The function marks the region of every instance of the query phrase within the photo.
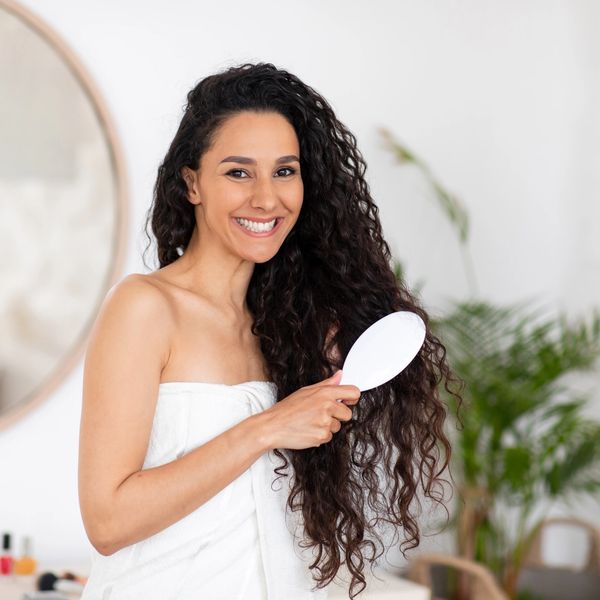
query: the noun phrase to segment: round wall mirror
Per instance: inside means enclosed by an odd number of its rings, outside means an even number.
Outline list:
[[[0,430],[22,417],[48,397],[78,363],[101,301],[121,270],[127,223],[126,188],[122,155],[109,114],[94,83],[73,52],[43,21],[28,10],[10,0],[0,0],[0,87],[3,93],[0,108],[0,276]]]

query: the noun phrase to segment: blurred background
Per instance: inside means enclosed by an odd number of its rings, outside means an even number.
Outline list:
[[[423,543],[408,556],[459,556],[490,571],[498,588],[511,597],[554,598],[561,581],[583,598],[599,582],[600,560],[600,335],[596,314],[600,294],[600,3],[592,1],[358,1],[251,2],[134,1],[0,0],[0,241],[1,247],[0,338],[0,531],[11,533],[13,554],[21,555],[24,536],[31,537],[30,553],[42,564],[84,564],[91,549],[80,518],[77,491],[77,461],[84,344],[97,309],[108,289],[130,272],[144,272],[142,225],[157,171],[181,117],[187,91],[202,77],[236,63],[266,61],[291,71],[322,94],[355,136],[368,166],[366,176],[399,274],[418,294],[448,343],[450,357],[467,383],[467,422],[462,433],[449,417],[456,450],[454,474],[457,485],[449,509],[452,521],[444,526],[445,512],[423,510]],[[419,565],[407,562],[395,543],[382,566],[418,580],[423,578]],[[540,580],[557,576],[548,591]]]

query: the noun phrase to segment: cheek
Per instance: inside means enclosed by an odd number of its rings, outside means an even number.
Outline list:
[[[292,202],[297,212],[299,212],[303,203],[304,188],[302,182],[300,182],[292,195],[290,199]]]
[[[241,185],[228,182],[224,182],[214,189],[215,192],[214,197],[221,211],[227,212],[231,210],[236,210],[239,206],[240,202],[243,202],[246,197],[246,193]]]

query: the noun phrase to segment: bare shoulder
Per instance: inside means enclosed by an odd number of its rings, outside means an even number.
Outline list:
[[[152,274],[130,273],[110,288],[106,296],[107,298],[115,296],[117,302],[121,300],[134,298],[139,302],[163,304],[168,303],[168,298],[164,291],[160,281],[153,277]]]
[[[99,310],[91,335],[91,344],[98,341],[98,338],[115,340],[112,344],[125,343],[130,347],[134,338],[145,339],[146,344],[154,343],[154,350],[160,353],[163,364],[167,361],[169,350],[169,341],[174,322],[171,302],[167,293],[147,275],[136,273],[128,275],[111,287],[104,298]]]
[[[149,275],[137,273],[131,273],[110,288],[104,299],[101,310],[108,309],[123,314],[139,315],[149,317],[160,317],[160,322],[167,323],[172,313],[170,297],[162,285]]]

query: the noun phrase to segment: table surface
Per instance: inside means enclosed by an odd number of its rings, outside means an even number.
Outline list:
[[[381,569],[374,569],[375,577],[372,577],[368,567],[366,571],[367,586],[366,590],[358,595],[356,600],[431,600],[431,594],[429,589]],[[21,575],[0,576],[0,600],[21,600],[25,591],[35,591],[35,584],[38,574],[47,571],[59,574],[65,571],[69,571],[78,575],[88,574],[90,565],[38,565],[37,574],[25,576]],[[346,571],[341,571],[327,588],[330,600],[337,600],[350,598],[348,591],[350,579]],[[64,594],[70,598],[78,598],[77,594]]]
[[[368,566],[365,574],[367,582],[367,586],[365,590],[356,597],[356,600],[431,600],[431,591],[427,587],[410,581],[399,576],[379,568],[374,568],[374,577],[371,574]],[[338,574],[335,580],[328,588],[328,595],[330,600],[349,599],[349,589],[350,577],[345,574],[345,582],[337,580],[342,577]]]

